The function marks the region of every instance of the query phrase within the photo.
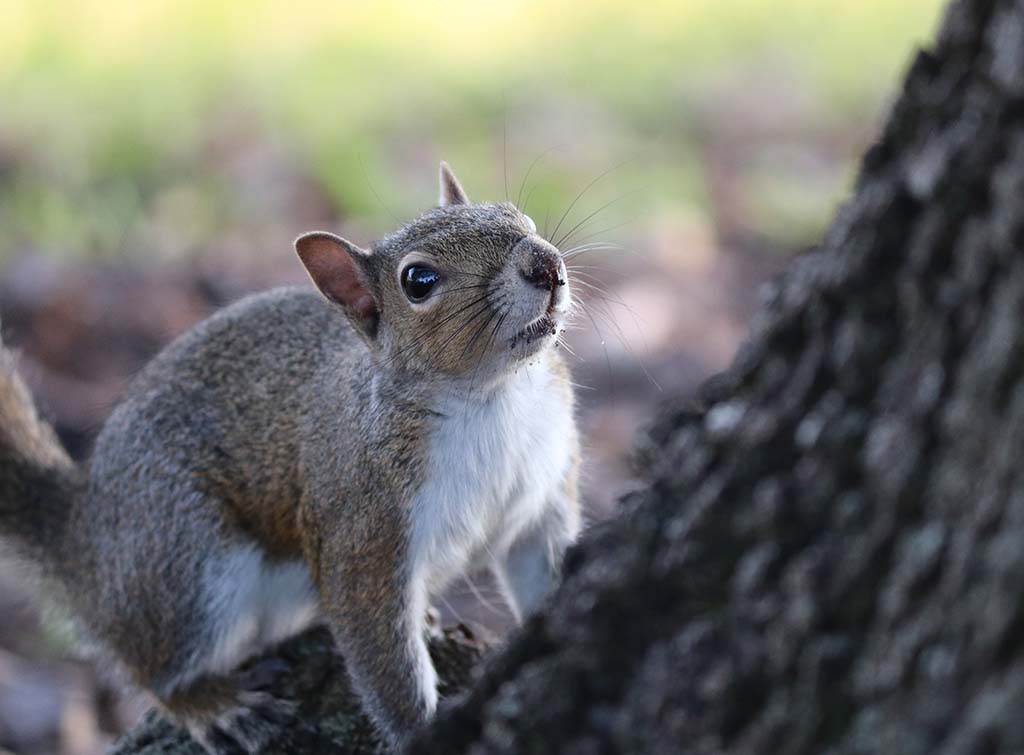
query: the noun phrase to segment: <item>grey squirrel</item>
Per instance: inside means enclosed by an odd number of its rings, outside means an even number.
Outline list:
[[[398,749],[435,713],[438,681],[423,637],[429,600],[471,569],[490,567],[517,618],[532,610],[556,580],[561,558],[580,530],[577,482],[579,455],[572,384],[554,344],[572,306],[566,270],[558,250],[538,235],[533,221],[509,203],[472,204],[450,169],[441,163],[439,205],[366,250],[327,232],[308,233],[296,241],[296,252],[320,293],[293,287],[255,295],[224,309],[173,342],[143,370],[102,428],[88,464],[75,466],[37,413],[9,353],[0,348],[0,541],[53,585],[89,641],[158,699],[211,752],[255,752],[294,711],[295,702],[273,698],[265,681],[267,669],[242,665],[262,650],[318,621],[326,621],[347,664],[353,686],[390,745]]]

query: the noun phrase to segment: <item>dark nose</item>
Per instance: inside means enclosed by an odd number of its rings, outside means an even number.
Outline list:
[[[530,251],[521,270],[523,278],[532,285],[543,290],[551,291],[557,286],[566,284],[562,276],[560,261],[556,253],[550,250],[539,247],[533,247]]]

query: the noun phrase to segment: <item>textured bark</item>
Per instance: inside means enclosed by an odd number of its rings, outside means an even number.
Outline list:
[[[879,143],[866,154],[854,197],[840,213],[819,250],[800,259],[775,286],[733,368],[706,387],[701,405],[665,411],[642,452],[644,484],[626,499],[624,515],[592,531],[568,557],[564,583],[548,605],[493,658],[459,705],[443,714],[414,748],[415,753],[797,753],[984,753],[1024,751],[1024,475],[1020,461],[1024,438],[1024,1],[967,0],[953,4],[934,52],[918,55]]]

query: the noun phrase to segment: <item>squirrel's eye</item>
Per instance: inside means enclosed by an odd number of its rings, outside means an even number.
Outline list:
[[[410,301],[419,302],[428,297],[434,287],[440,279],[440,273],[424,265],[414,264],[406,267],[402,273],[401,280],[403,290]]]

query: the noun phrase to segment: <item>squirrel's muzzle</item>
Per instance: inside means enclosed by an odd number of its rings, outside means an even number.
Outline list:
[[[552,291],[558,286],[564,286],[566,282],[566,271],[560,255],[555,247],[540,239],[532,238],[526,238],[516,246],[520,256],[520,272],[523,278],[533,286],[546,291]]]

